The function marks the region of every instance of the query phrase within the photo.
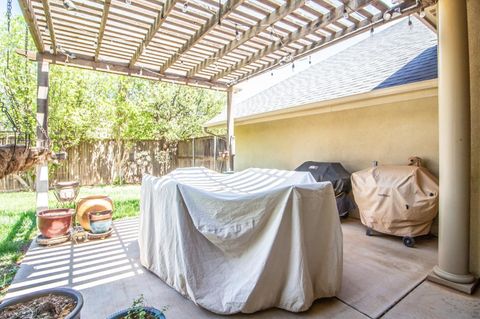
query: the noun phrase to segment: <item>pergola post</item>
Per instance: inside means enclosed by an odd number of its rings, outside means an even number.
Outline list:
[[[228,159],[227,171],[234,171],[235,167],[234,166],[235,146],[234,127],[234,117],[232,111],[233,91],[233,87],[229,87],[227,91],[227,148],[229,156]]]
[[[37,142],[36,143],[37,147],[48,147],[48,137],[44,134],[48,132],[48,102],[49,80],[49,62],[40,61],[38,62],[37,75],[37,110],[36,117],[39,125],[36,131]],[[36,170],[36,204],[37,212],[48,208],[48,192],[49,188],[48,177],[48,165],[46,162],[37,165]]]
[[[440,0],[438,4],[438,14],[439,52],[438,64],[439,74],[438,90],[439,116],[439,165],[440,185],[439,208],[439,237],[438,262],[429,278],[433,281],[467,293],[471,293],[475,279],[469,272],[469,251],[470,191],[470,106],[469,63],[466,0]]]

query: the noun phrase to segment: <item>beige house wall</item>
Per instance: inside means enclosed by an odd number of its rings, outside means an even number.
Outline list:
[[[471,256],[470,260],[471,270],[478,278],[480,275],[480,23],[479,19],[480,13],[480,1],[476,0],[467,0],[468,17],[470,61],[470,65],[471,81],[470,85],[471,89],[471,116],[472,130],[471,143],[472,147],[471,152],[471,218]]]
[[[250,167],[263,167],[285,169],[293,169],[306,160],[327,161],[338,161],[343,163],[346,169],[353,172],[370,166],[373,160],[377,160],[380,164],[406,164],[409,156],[417,155],[423,158],[427,166],[434,174],[438,175],[438,130],[437,97],[427,97],[408,101],[387,103],[382,105],[320,114],[235,126],[236,142],[236,169],[240,170]]]

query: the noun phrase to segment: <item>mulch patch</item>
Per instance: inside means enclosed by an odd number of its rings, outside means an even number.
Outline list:
[[[51,294],[52,295],[43,296],[26,302],[13,305],[6,308],[0,311],[0,319],[63,319],[72,312],[76,305],[76,302],[73,298],[61,295],[57,295]]]

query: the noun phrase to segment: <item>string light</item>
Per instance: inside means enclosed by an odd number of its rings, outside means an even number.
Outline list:
[[[388,21],[391,19],[392,15],[390,11],[386,11],[383,15],[383,20]]]
[[[370,30],[370,34],[373,35],[374,33],[374,27],[372,26]]]
[[[408,25],[410,29],[413,29],[413,23],[409,14],[408,19]]]
[[[292,71],[294,71],[295,67],[295,63],[292,63]]]
[[[125,4],[128,6],[130,6],[132,3],[132,1],[130,0],[125,0]]]
[[[343,12],[343,16],[346,20],[349,16],[348,12],[346,8],[344,8]]]
[[[421,18],[425,18],[426,14],[425,10],[423,9],[425,8],[421,8],[419,15]]]
[[[272,25],[270,28],[270,40],[273,40],[274,38],[274,31],[275,33],[274,28]]]
[[[188,1],[186,1],[183,6],[182,8],[182,12],[185,13],[187,13],[188,9]]]
[[[70,11],[78,9],[76,7],[76,6],[72,0],[64,0],[63,3],[64,8]]]
[[[218,0],[218,25],[221,26],[222,10],[222,5],[221,0]]]
[[[241,35],[238,29],[238,24],[235,24],[235,37],[238,41],[239,40],[241,39]]]

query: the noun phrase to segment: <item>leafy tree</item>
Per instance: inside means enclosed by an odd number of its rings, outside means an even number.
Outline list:
[[[115,178],[121,181],[123,177],[121,173],[131,142],[136,140],[163,139],[172,144],[176,141],[202,135],[202,124],[217,114],[225,102],[225,94],[209,90],[176,85],[167,83],[73,68],[51,65],[50,70],[49,113],[49,136],[53,143],[54,150],[65,150],[82,142],[103,139],[112,139],[115,143]],[[25,58],[15,53],[15,48],[23,48],[25,37],[25,24],[21,16],[12,19],[11,30],[8,34],[5,22],[0,29],[0,69],[0,100],[7,104],[19,122],[23,119],[28,119],[25,129],[35,133],[35,123],[34,117],[36,90],[36,63],[26,62]],[[8,93],[12,93],[19,105],[17,108]],[[33,43],[30,39],[28,49],[35,50]],[[9,61],[7,70],[7,56]],[[3,123],[5,118],[0,118]]]

